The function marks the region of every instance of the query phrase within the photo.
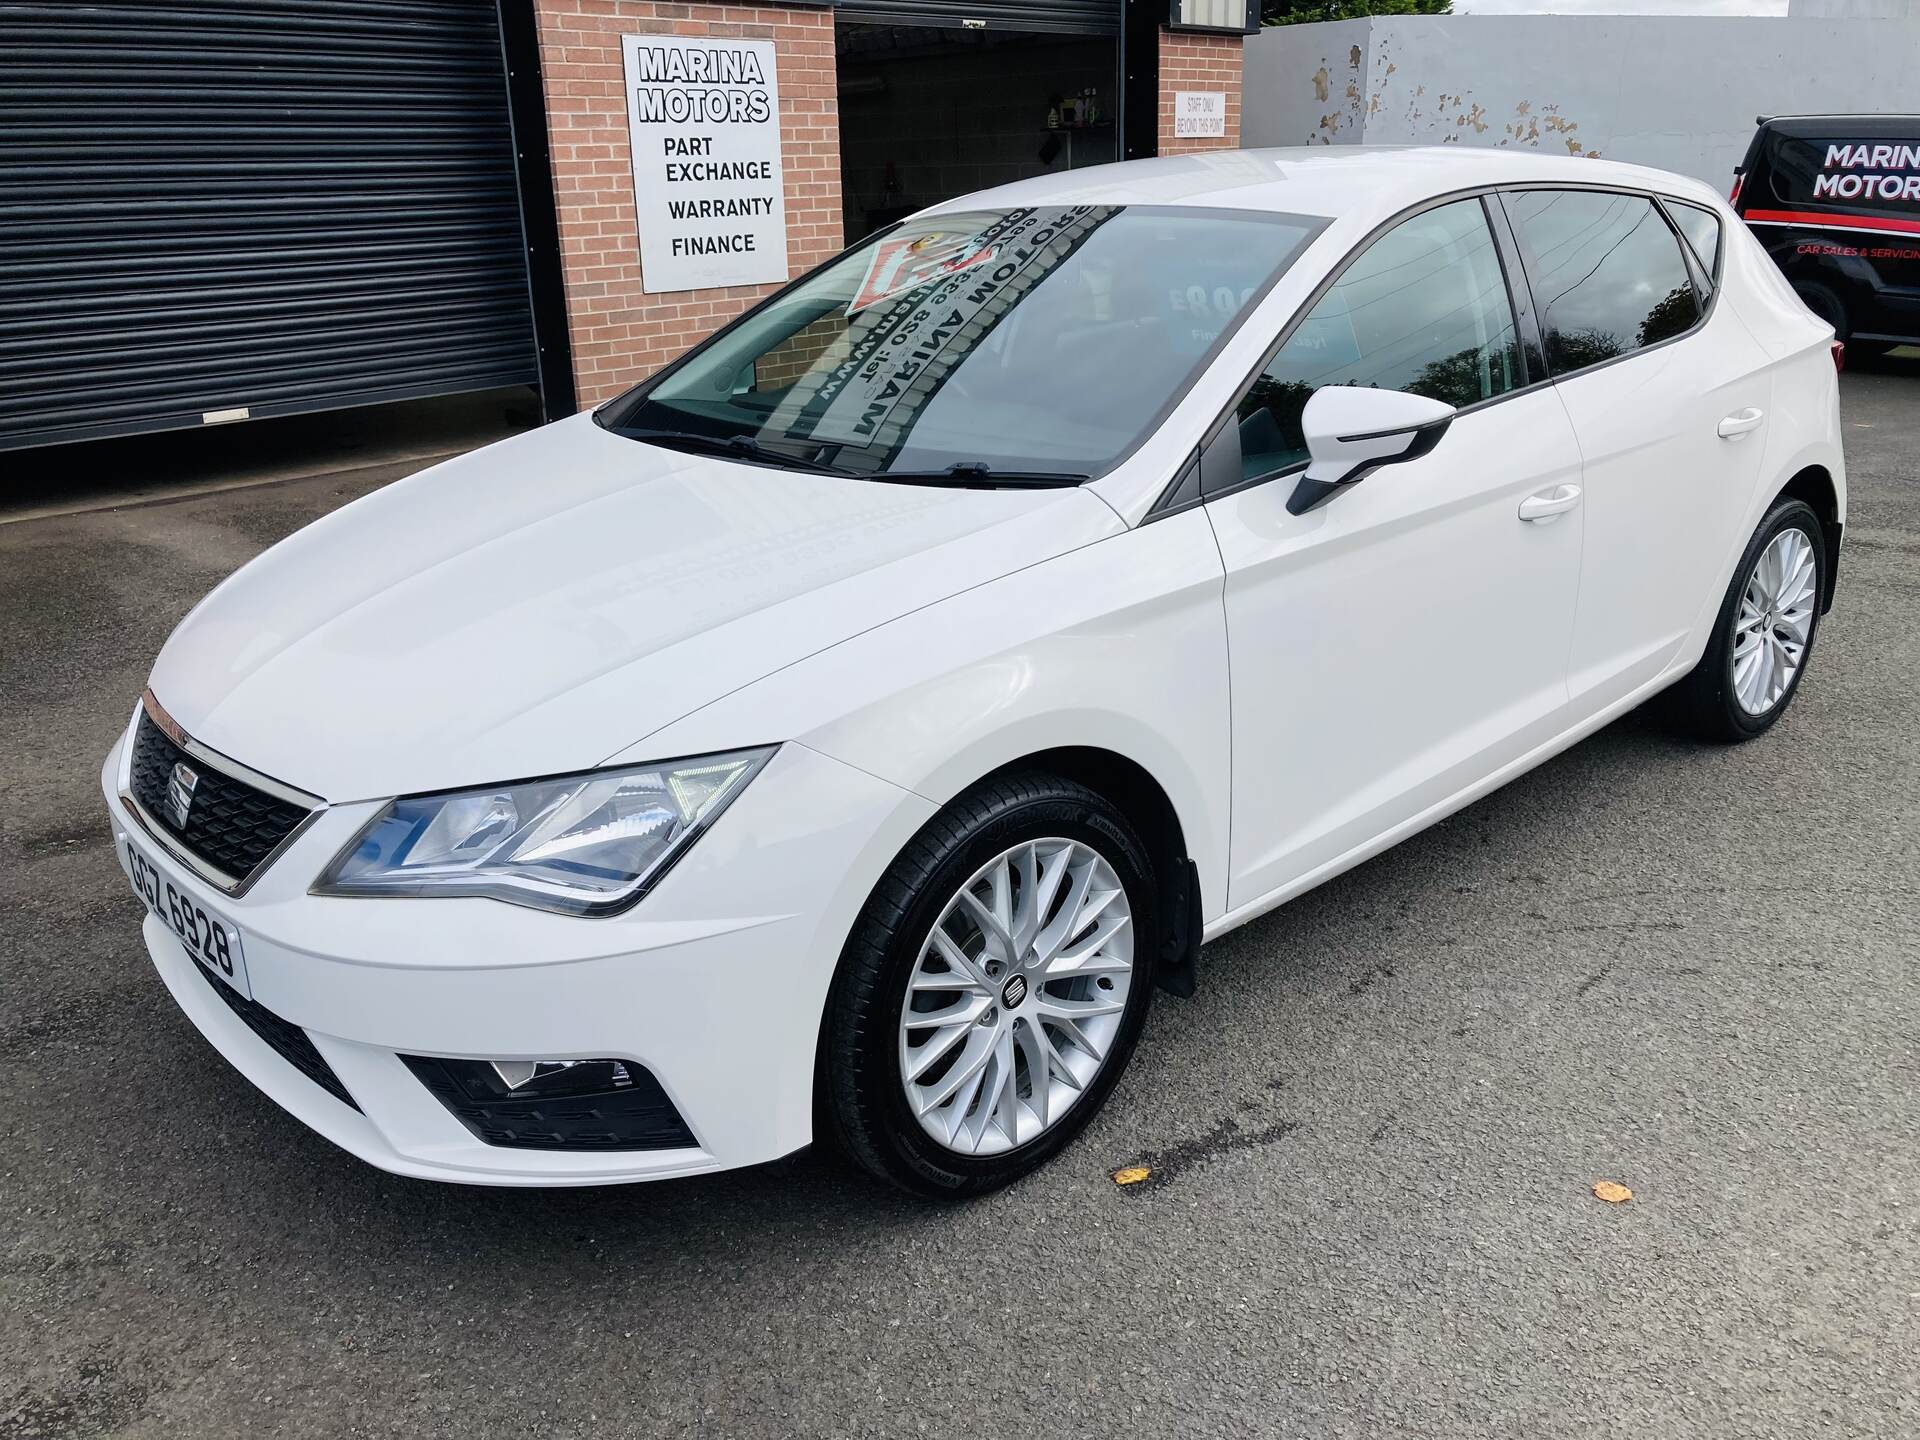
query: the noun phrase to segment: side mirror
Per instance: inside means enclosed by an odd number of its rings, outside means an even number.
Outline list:
[[[1297,515],[1310,511],[1381,466],[1417,458],[1433,450],[1456,414],[1454,407],[1426,397],[1395,391],[1360,387],[1328,386],[1315,391],[1304,408],[1302,426],[1311,461],[1287,503],[1288,512]]]

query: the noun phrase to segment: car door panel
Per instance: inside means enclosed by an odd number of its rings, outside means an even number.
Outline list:
[[[1599,710],[1649,681],[1684,654],[1709,591],[1719,584],[1720,561],[1758,475],[1772,390],[1764,355],[1730,315],[1674,343],[1559,383],[1581,447],[1586,495],[1588,564],[1570,658],[1569,695],[1581,710]],[[1723,421],[1756,413],[1760,425],[1726,438],[1717,433]]]
[[[1207,503],[1224,562],[1234,755],[1230,908],[1253,904],[1465,789],[1563,729],[1566,658],[1579,582],[1583,531],[1580,454],[1566,410],[1550,386],[1530,387],[1505,270],[1480,200],[1453,201],[1408,218],[1357,254],[1292,329],[1234,412],[1247,453],[1237,471],[1255,482],[1265,466],[1283,472]],[[1286,511],[1305,443],[1300,420],[1307,397],[1327,383],[1399,389],[1464,406],[1432,452],[1379,470],[1303,516]],[[1525,521],[1522,504],[1555,510]]]
[[[1580,458],[1565,411],[1548,387],[1458,417],[1432,455],[1378,472],[1335,501],[1301,517],[1287,514],[1288,476],[1208,505],[1225,563],[1233,719],[1235,792],[1229,906],[1245,905],[1352,850],[1551,738],[1564,727],[1566,649],[1578,584],[1584,517],[1578,504],[1544,524],[1521,521],[1518,508],[1533,493],[1580,484]]]

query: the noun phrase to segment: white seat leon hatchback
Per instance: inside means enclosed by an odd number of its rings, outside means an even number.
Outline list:
[[[1137,1047],[1151,997],[1206,983],[1202,944],[1445,816],[1658,693],[1676,720],[1717,741],[1759,737],[1794,699],[1832,595],[1846,506],[1833,342],[1725,204],[1698,182],[1620,164],[1451,149],[1244,151],[1124,164],[1022,182],[926,210],[805,275],[636,388],[597,409],[434,467],[359,500],[278,544],[216,588],[173,632],[101,778],[153,962],[176,1002],[232,1065],[308,1126],[372,1164],[414,1176],[515,1186],[637,1181],[764,1162],[821,1139],[910,1191],[963,1196],[1009,1181],[1056,1153],[1102,1108]]]

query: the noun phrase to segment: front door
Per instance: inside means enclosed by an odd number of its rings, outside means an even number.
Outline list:
[[[1238,407],[1243,477],[1271,476],[1207,504],[1225,564],[1234,771],[1230,909],[1300,886],[1564,729],[1566,661],[1580,574],[1583,518],[1579,504],[1547,518],[1522,520],[1523,500],[1577,494],[1582,475],[1572,425],[1551,385],[1529,389],[1501,258],[1478,197],[1419,212],[1382,236],[1352,262],[1289,337]],[[1305,455],[1299,416],[1312,391],[1327,384],[1378,386],[1428,395],[1464,409],[1430,455],[1382,469],[1318,509],[1293,517],[1285,508]]]

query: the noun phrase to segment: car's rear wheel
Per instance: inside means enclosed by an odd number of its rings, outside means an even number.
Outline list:
[[[1119,1079],[1137,1040],[1151,996],[1159,935],[1151,854],[1122,813],[1096,791],[1037,771],[993,780],[956,799],[909,844],[879,884],[848,942],[829,1002],[823,1036],[822,1109],[841,1145],[869,1171],[917,1194],[956,1197],[982,1193],[1017,1178],[1055,1154],[1092,1118]]]
[[[1802,681],[1818,628],[1825,578],[1824,530],[1814,509],[1798,499],[1782,499],[1764,517],[1738,564],[1717,618],[1712,639],[1697,667],[1668,693],[1668,709],[1683,725],[1706,738],[1733,742],[1754,738],[1771,727],[1785,710]]]

